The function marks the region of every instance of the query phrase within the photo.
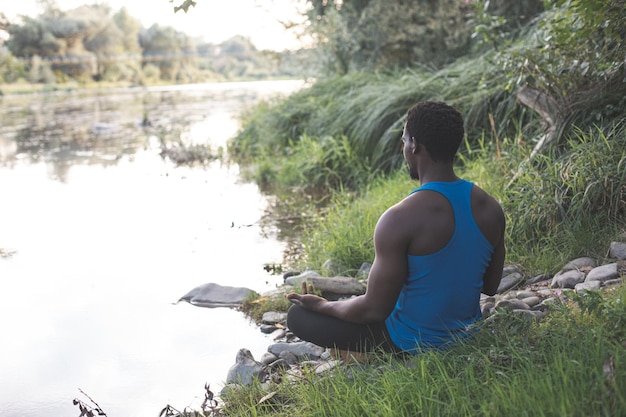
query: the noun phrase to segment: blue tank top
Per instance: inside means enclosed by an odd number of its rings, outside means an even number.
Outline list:
[[[465,180],[460,180],[453,182],[430,182],[414,190],[411,194],[424,190],[436,191],[446,197],[454,210],[455,228],[451,238],[441,250],[425,256],[408,255],[408,277],[401,291],[393,311],[386,320],[386,325],[392,341],[401,349],[407,351],[416,351],[422,348],[442,347],[468,334],[467,330],[469,325],[481,318],[480,303],[480,296],[483,284],[483,276],[493,254],[493,247],[480,230],[472,215],[470,196],[473,184]]]

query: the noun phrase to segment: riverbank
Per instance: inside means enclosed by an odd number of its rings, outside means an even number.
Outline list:
[[[509,358],[519,356],[523,358],[527,349],[542,355],[536,336],[553,332],[561,344],[569,336],[553,326],[570,319],[579,330],[589,334],[600,331],[598,327],[582,328],[579,320],[587,315],[602,314],[598,319],[607,319],[618,324],[617,335],[622,335],[626,329],[626,311],[623,307],[626,272],[626,235],[622,241],[611,242],[606,260],[584,257],[573,259],[555,273],[528,277],[519,266],[511,265],[504,268],[502,281],[495,297],[481,297],[481,307],[484,318],[479,336],[464,346],[457,347],[446,353],[430,353],[405,360],[379,358],[369,365],[347,364],[331,356],[328,350],[299,340],[285,327],[285,312],[269,312],[263,315],[260,331],[272,333],[274,342],[257,361],[245,347],[239,351],[227,377],[227,384],[222,393],[226,415],[272,415],[308,415],[306,406],[299,406],[299,398],[308,389],[333,404],[344,400],[348,406],[356,404],[344,394],[338,399],[329,398],[318,385],[333,386],[351,385],[365,375],[378,374],[381,368],[392,374],[398,374],[397,366],[419,369],[427,360],[447,361],[450,354],[467,355],[468,362],[485,360],[485,352],[500,348],[503,342],[511,349],[505,354]],[[626,354],[626,344],[613,342],[611,353],[603,357],[602,374],[591,364],[580,364],[588,373],[583,389],[593,390],[593,385],[599,382],[622,387],[626,380],[626,365],[622,361]],[[611,404],[586,406],[569,415],[598,415],[597,410],[626,410],[625,398],[613,391],[607,393]],[[534,372],[537,388],[544,387],[545,380],[576,377],[570,369],[560,367],[543,377]],[[505,366],[505,375],[514,381],[509,388],[516,386],[529,370],[524,370],[521,376],[516,376],[516,367]],[[571,398],[571,393],[560,387],[556,390],[564,398],[555,398],[556,404],[568,401],[576,403],[582,400]],[[464,377],[462,382],[479,389],[485,380],[471,374],[471,378]],[[433,381],[437,376],[421,376],[438,388],[450,382],[447,372],[440,381]],[[374,381],[364,382],[363,391],[379,391],[380,375]],[[446,415],[436,411],[447,407],[430,404],[428,415]],[[352,415],[348,414],[327,414],[322,410],[329,409],[318,404],[320,408],[307,410],[320,415]],[[508,411],[500,415],[518,415],[506,403],[501,404]],[[560,412],[558,406],[542,410],[549,415]],[[511,340],[496,341],[491,336],[504,334]],[[402,401],[407,404],[416,403],[412,393]],[[543,405],[547,402],[547,393],[535,399]],[[538,391],[531,387],[527,398]],[[492,366],[495,359],[486,353]],[[569,355],[566,350],[560,354],[565,358]],[[551,361],[558,361],[560,357],[550,357]],[[270,298],[281,294],[265,294]],[[590,360],[594,352],[587,352]],[[384,380],[394,379],[389,374]],[[501,394],[507,394],[504,387]],[[517,393],[509,393],[515,398]],[[463,401],[459,392],[459,401]]]

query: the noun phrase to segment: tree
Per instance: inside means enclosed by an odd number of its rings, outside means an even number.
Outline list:
[[[471,6],[458,0],[402,0],[391,2],[380,0],[346,0],[342,2],[327,0],[309,0],[310,8],[307,15],[311,34],[323,53],[327,67],[334,72],[344,73],[351,70],[392,68],[397,67],[407,67],[418,64],[436,67],[441,67],[467,52],[471,38],[472,28],[466,24]]]
[[[159,68],[162,79],[172,81],[178,80],[189,68],[194,62],[195,45],[191,39],[186,35],[168,26],[161,26],[157,24],[153,24],[150,28],[142,30],[139,35],[139,43],[143,51],[144,65],[151,63],[155,65]]]

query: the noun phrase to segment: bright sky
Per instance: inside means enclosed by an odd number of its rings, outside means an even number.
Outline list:
[[[147,28],[154,23],[173,27],[191,36],[202,36],[207,42],[219,43],[235,35],[242,35],[250,38],[257,48],[279,50],[297,48],[300,44],[295,35],[284,29],[280,21],[302,21],[297,11],[303,7],[304,0],[196,0],[196,7],[190,7],[188,14],[181,10],[174,14],[173,7],[184,2],[180,0],[175,0],[173,4],[166,0],[109,0],[100,2],[107,3],[116,11],[123,6]],[[20,0],[16,1],[3,1],[0,9],[10,20],[18,15],[38,15],[40,11],[35,0]],[[56,0],[61,10],[68,10],[84,4],[94,4],[97,0]]]

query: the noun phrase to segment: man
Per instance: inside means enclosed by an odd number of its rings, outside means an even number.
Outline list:
[[[319,345],[355,353],[368,353],[376,351],[416,353],[423,349],[445,347],[468,334],[467,328],[481,317],[480,292],[494,295],[500,282],[505,256],[504,236],[505,216],[498,202],[477,186],[456,176],[453,167],[454,158],[464,135],[463,120],[458,111],[443,102],[419,102],[408,111],[402,136],[404,156],[411,178],[420,181],[421,186],[382,215],[377,223],[374,234],[375,258],[369,275],[366,294],[346,300],[329,301],[312,293],[312,289],[303,284],[303,294],[291,293],[287,297],[293,304],[288,313],[288,327],[300,338]]]

